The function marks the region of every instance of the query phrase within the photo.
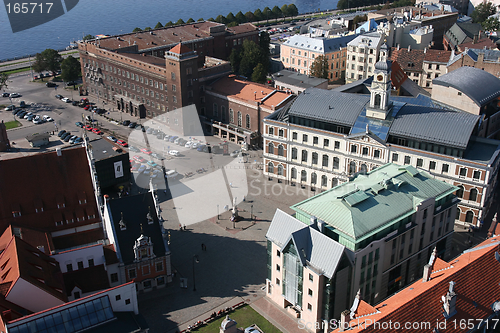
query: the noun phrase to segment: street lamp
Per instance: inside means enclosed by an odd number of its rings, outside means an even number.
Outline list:
[[[195,280],[195,263],[199,263],[199,259],[197,255],[194,255],[193,258],[193,291],[196,291]]]

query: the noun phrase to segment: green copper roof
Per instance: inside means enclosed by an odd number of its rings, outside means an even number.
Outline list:
[[[365,175],[359,175],[352,181],[345,183],[292,206],[291,208],[300,213],[310,216],[314,216],[350,238],[357,240],[370,233],[382,229],[403,217],[415,211],[415,207],[422,201],[433,197],[437,200],[457,190],[454,186],[435,179],[426,173],[411,166],[400,166],[389,163]]]

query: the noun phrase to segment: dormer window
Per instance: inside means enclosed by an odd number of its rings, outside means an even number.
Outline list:
[[[13,217],[20,217],[21,216],[21,212],[19,211],[13,211],[12,214],[13,212]]]
[[[41,199],[35,199],[34,202],[35,211],[36,213],[43,212],[43,204]]]
[[[56,204],[58,209],[64,208],[65,207],[65,203],[64,198],[61,194],[57,195],[56,200]]]

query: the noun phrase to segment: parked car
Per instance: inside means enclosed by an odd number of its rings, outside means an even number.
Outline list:
[[[141,163],[145,163],[147,161],[144,158],[139,155],[136,155],[132,158],[136,161]]]
[[[133,146],[129,146],[129,150],[133,152],[138,152],[141,151],[137,148]]]
[[[74,135],[70,138],[69,142],[70,144],[74,144],[76,139],[79,137],[75,135]]]
[[[68,136],[70,137],[73,135],[69,132],[64,133],[61,137],[60,136],[61,140],[65,140]]]
[[[174,170],[168,170],[165,174],[165,178],[167,178],[169,180],[173,180],[177,179],[180,175]]]
[[[124,147],[127,147],[128,146],[127,142],[126,142],[123,140],[117,140],[117,141],[116,143]]]
[[[60,130],[62,131],[58,131],[60,132],[56,135],[59,137],[60,137],[67,132],[64,130]]]
[[[17,93],[11,93],[9,97],[12,98],[17,98],[22,96],[21,94]]]
[[[4,110],[5,111],[11,111],[15,109],[15,105],[11,105],[7,106]]]
[[[27,112],[23,118],[25,119],[29,119],[27,118],[33,114],[32,112],[28,112],[28,114]]]
[[[203,152],[204,152],[204,149],[208,146],[204,145],[199,145],[196,149],[198,150],[196,151]]]
[[[154,168],[154,166],[155,168],[158,164],[151,160],[147,162],[148,165]]]
[[[65,138],[63,139],[65,142],[69,142],[69,140],[75,135],[70,135],[72,134],[65,136]]]
[[[97,128],[93,128],[92,131],[94,133],[100,135],[104,133]]]
[[[78,127],[83,128],[84,124],[81,122],[77,122],[74,124]]]
[[[136,122],[132,122],[127,126],[130,128],[135,128],[137,124]]]
[[[64,98],[62,95],[58,94],[57,95],[56,93],[55,98],[60,99]]]
[[[26,105],[25,101],[20,101],[19,107],[24,108],[26,107]]]
[[[146,169],[146,165],[142,164],[138,169],[138,173],[143,173]]]
[[[129,126],[131,122],[129,121],[131,120],[124,120],[122,124],[124,125],[122,126]]]
[[[187,142],[186,142],[184,146],[185,148],[189,148],[190,149],[193,143],[194,142],[189,141]]]
[[[44,85],[46,85],[46,87],[56,87],[57,86],[56,83],[52,82],[48,82]]]
[[[74,143],[77,144],[82,143],[83,142],[83,138],[79,137],[77,138],[76,138]]]
[[[3,92],[5,93],[2,93],[2,97],[9,97],[10,95],[11,94],[7,92]]]
[[[179,152],[180,151],[175,150],[171,150],[167,153],[169,153],[169,155],[173,156],[177,156],[176,157],[180,155]]]
[[[142,152],[146,154],[151,155],[152,153],[149,149],[145,148],[142,148],[141,151]]]
[[[88,131],[92,131],[93,130],[92,126],[88,125],[85,125],[84,128]]]
[[[159,160],[163,160],[164,158],[163,156],[157,153],[153,153],[150,155]]]
[[[50,122],[54,121],[54,119],[47,115],[44,115],[43,118],[43,120],[47,121],[45,122]]]
[[[201,144],[197,142],[192,142],[191,147],[191,149],[197,149],[197,147]]]
[[[27,118],[24,119],[27,119],[29,121],[33,121],[33,120],[35,117],[35,115],[31,114],[32,115],[27,115]],[[38,117],[37,119],[39,119]]]
[[[116,143],[118,140],[118,139],[113,136],[107,136],[107,139],[111,140],[111,141]]]
[[[61,100],[66,103],[71,103],[71,100],[69,98],[65,97],[66,98],[62,98]]]
[[[83,108],[85,109],[83,110],[89,110],[90,106],[91,105],[87,104],[86,105],[85,104]]]
[[[141,164],[137,163],[133,163],[132,165],[131,163],[131,171],[137,171]]]
[[[188,141],[182,138],[178,141],[178,142],[177,144],[182,147],[183,145],[184,147],[187,142]]]

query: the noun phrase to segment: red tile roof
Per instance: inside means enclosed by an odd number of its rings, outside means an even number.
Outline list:
[[[10,241],[0,255],[0,284],[6,284],[11,283],[10,288],[5,291],[6,285],[2,288],[5,292],[4,296],[8,298],[10,292],[20,278],[40,289],[65,302],[67,301],[61,272],[57,261],[15,236],[12,236]]]
[[[84,146],[62,150],[59,157],[56,152],[43,153],[17,158],[0,161],[0,182],[5,190],[0,192],[0,230],[4,230],[10,224],[46,231],[53,231],[78,227],[99,222],[99,215],[95,214],[97,207],[88,164],[86,152]],[[84,221],[77,221],[74,213],[82,208],[87,213]],[[24,170],[22,177],[12,177],[20,170]],[[87,202],[82,202],[78,199],[84,194]],[[56,222],[62,222],[61,226],[56,226]],[[94,216],[89,218],[89,214]]]
[[[53,238],[54,247],[57,249],[66,249],[78,246],[87,245],[94,243],[105,238],[102,228],[91,229],[93,230],[83,231]]]
[[[458,51],[460,52],[464,52],[466,48],[483,49],[483,48],[495,50],[497,49],[497,47],[496,43],[491,40],[487,37],[479,39],[476,43],[475,41],[475,43],[472,41],[461,44],[457,46]]]
[[[499,277],[500,273],[500,263],[495,258],[495,252],[499,251],[500,236],[487,240],[450,262],[448,269],[438,270],[434,269],[430,281],[424,282],[420,279],[381,303],[375,306],[379,313],[355,319],[349,324],[354,328],[348,332],[377,332],[381,331],[380,325],[388,325],[389,321],[393,323],[392,328],[383,329],[384,332],[398,332],[408,325],[420,325],[420,329],[405,329],[405,332],[432,332],[437,324],[444,325],[443,306],[441,297],[446,295],[451,281],[455,283],[454,290],[457,294],[456,314],[447,320],[446,327],[440,326],[437,330],[441,333],[460,332],[464,331],[459,324],[472,318],[476,324],[478,319],[484,319],[492,314],[492,304],[500,299]],[[443,262],[438,261],[435,265],[442,268]],[[426,329],[422,330],[422,325],[429,325]],[[394,323],[398,323],[401,328],[397,329]],[[373,325],[376,321],[379,326]]]
[[[265,85],[252,82],[239,78],[234,75],[230,75],[227,77],[221,78],[212,84],[212,91],[225,96],[237,99],[243,102],[250,103],[254,103],[261,102],[261,106],[271,112],[273,107],[277,108],[283,106],[290,95],[284,92],[279,91],[275,91],[275,89]]]
[[[177,45],[172,48],[169,52],[175,53],[178,54],[182,54],[192,52],[192,50],[188,47],[180,43],[177,44]]]
[[[428,49],[425,54],[424,59],[425,62],[431,62],[435,63],[436,62],[443,63],[447,63],[449,60],[451,55],[451,51],[441,50],[432,49]]]
[[[410,51],[406,48],[402,48],[398,50],[397,48],[391,48],[391,58],[390,60],[398,62],[401,67],[404,71],[408,71],[421,72],[425,54],[423,50],[410,49]]]

